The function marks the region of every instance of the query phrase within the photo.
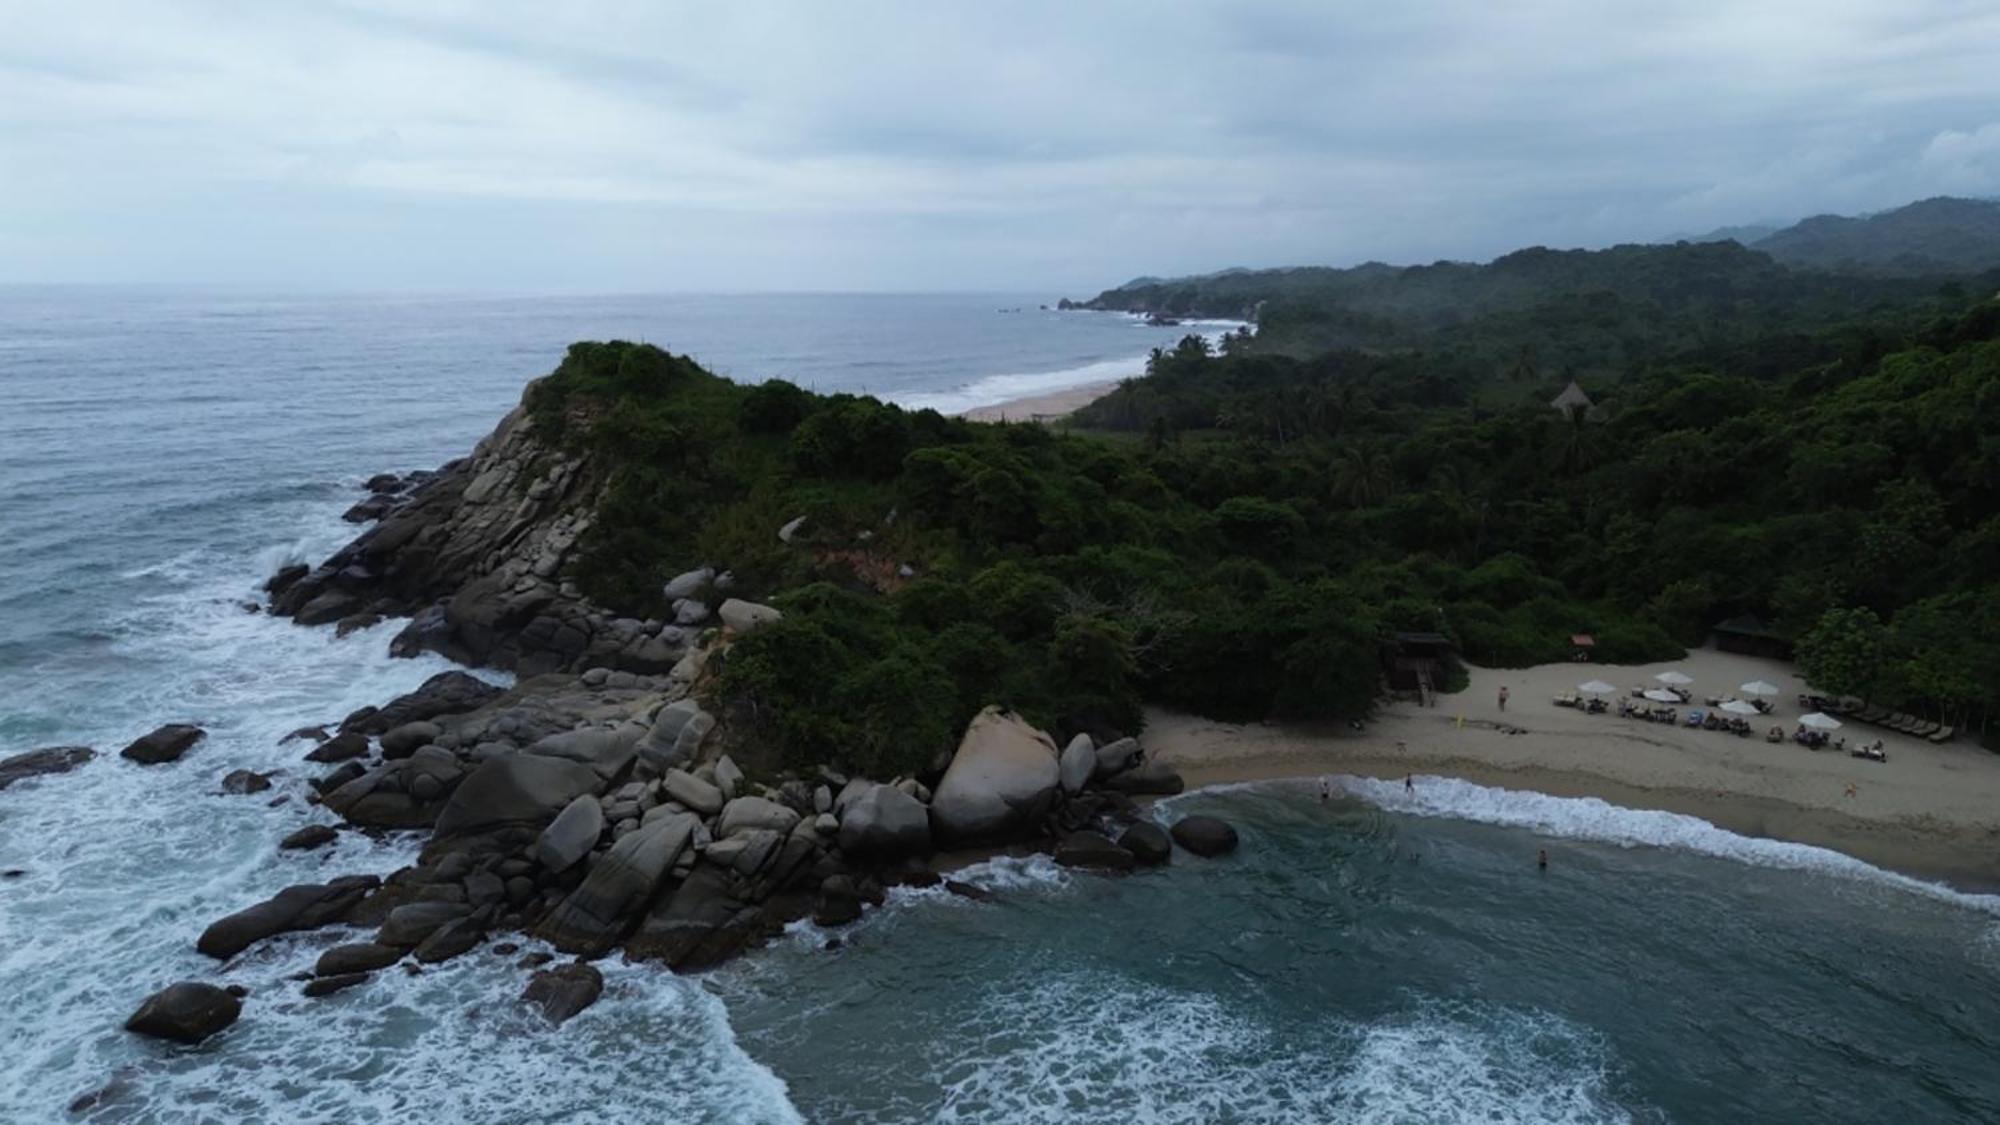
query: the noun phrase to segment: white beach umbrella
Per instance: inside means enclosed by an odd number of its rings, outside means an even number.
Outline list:
[[[1798,720],[1800,725],[1817,730],[1828,731],[1839,729],[1844,725],[1838,720],[1820,712],[1813,712],[1802,717]]]
[[[1653,689],[1644,692],[1644,698],[1661,703],[1679,703],[1682,699],[1677,695],[1664,689]]]
[[[1738,715],[1752,715],[1760,713],[1754,705],[1741,700],[1729,700],[1719,705],[1719,710]]]
[[[1654,678],[1659,682],[1674,686],[1685,686],[1694,682],[1691,678],[1676,670],[1670,670],[1657,674]]]
[[[1578,691],[1587,694],[1601,694],[1613,692],[1617,689],[1612,685],[1600,680],[1593,680],[1578,685]]]
[[[1777,686],[1764,681],[1753,681],[1740,685],[1739,690],[1746,694],[1764,696],[1779,694],[1780,690]]]

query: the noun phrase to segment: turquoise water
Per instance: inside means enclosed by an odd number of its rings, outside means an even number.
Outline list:
[[[466,451],[577,336],[652,338],[744,378],[772,375],[954,408],[1134,369],[1145,350],[1180,334],[1111,316],[1041,314],[1022,296],[466,300],[0,289],[0,756],[75,741],[109,752],[79,771],[0,792],[0,867],[26,873],[0,882],[0,1121],[198,1122],[1379,1121],[2000,1121],[1997,904],[1892,876],[1830,853],[1729,836],[1694,820],[1423,779],[1416,796],[1361,783],[1334,805],[1287,785],[1184,797],[1165,812],[1218,811],[1244,831],[1240,854],[1118,880],[1061,873],[1042,861],[995,861],[969,875],[999,895],[992,904],[905,890],[828,950],[808,926],[752,958],[699,978],[609,962],[605,1000],[553,1034],[512,1006],[523,976],[508,958],[482,954],[311,1002],[288,980],[343,934],[299,935],[266,943],[221,974],[191,946],[204,924],[284,885],[405,863],[415,842],[348,835],[324,853],[277,853],[274,841],[308,819],[298,752],[278,737],[408,689],[447,665],[385,657],[394,622],[340,640],[241,609],[279,561],[323,556],[355,531],[337,518],[371,472],[430,466]],[[191,975],[249,987],[245,1018],[202,1049],[164,1048],[118,1030],[138,997]],[[147,771],[113,756],[122,742],[169,719],[202,722],[212,735],[177,765]],[[234,768],[285,769],[272,795],[223,797],[216,783]]]

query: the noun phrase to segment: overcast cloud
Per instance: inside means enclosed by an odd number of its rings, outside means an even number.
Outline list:
[[[2000,7],[1989,0],[1574,2],[889,4],[568,2],[131,3],[20,0],[0,7],[0,281],[209,282],[400,289],[651,290],[1020,288],[1080,294],[1129,277],[1251,265],[1484,258],[1521,245],[1601,245],[1822,212],[1878,209],[1934,194],[2000,194]]]

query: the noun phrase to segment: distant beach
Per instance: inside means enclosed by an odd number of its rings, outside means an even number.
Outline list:
[[[1638,666],[1562,663],[1523,669],[1471,669],[1471,687],[1428,708],[1391,703],[1359,733],[1344,727],[1222,723],[1159,710],[1149,713],[1144,743],[1183,774],[1190,785],[1339,774],[1398,779],[1410,774],[1456,777],[1488,786],[1566,796],[1593,796],[1623,807],[1688,813],[1739,834],[1828,847],[1884,867],[1983,891],[2000,885],[2000,759],[1966,736],[1940,746],[1853,721],[1836,733],[1851,746],[1882,740],[1889,761],[1879,764],[1829,749],[1809,750],[1788,738],[1800,715],[1796,700],[1802,681],[1788,664],[1705,649],[1671,663]],[[1696,709],[1706,696],[1734,696],[1738,685],[1760,678],[1780,687],[1774,714],[1752,719],[1751,738],[1554,706],[1552,698],[1594,678],[1615,684],[1620,697],[1671,667],[1692,677]],[[1784,728],[1787,741],[1769,744],[1762,735],[1773,725]],[[1505,712],[1496,705],[1502,684],[1511,692]]]
[[[969,420],[984,422],[1049,420],[1069,415],[1116,389],[1118,381],[1092,383],[1036,395],[1026,396],[968,410],[961,415]]]

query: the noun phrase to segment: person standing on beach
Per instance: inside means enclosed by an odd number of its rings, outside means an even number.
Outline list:
[[[1508,701],[1509,693],[1507,686],[1503,685],[1498,688],[1498,707],[1500,711],[1504,712]]]

